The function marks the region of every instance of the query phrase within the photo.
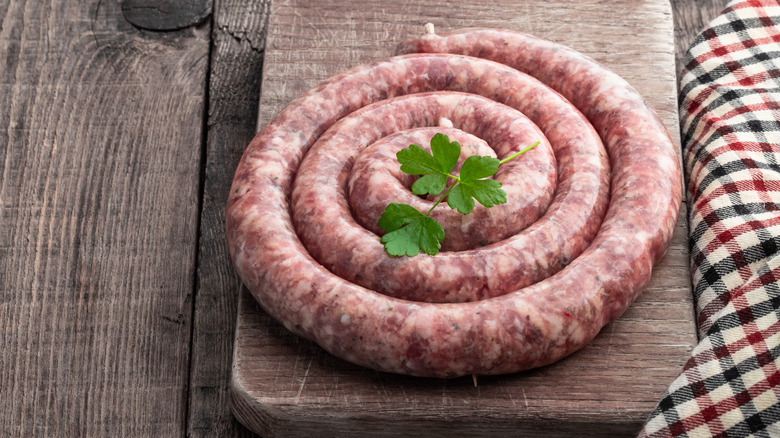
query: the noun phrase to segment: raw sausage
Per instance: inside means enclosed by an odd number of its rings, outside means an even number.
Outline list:
[[[556,178],[555,157],[543,133],[524,116],[504,130],[507,138],[500,141],[490,140],[495,148],[516,151],[518,146],[541,142],[537,150],[526,153],[523,160],[511,161],[500,167],[495,179],[500,181],[510,202],[486,208],[478,204],[470,214],[464,215],[442,203],[432,210],[431,216],[443,226],[447,236],[442,243],[441,251],[462,251],[486,246],[513,236],[537,220],[547,210],[555,192]],[[411,193],[411,186],[416,178],[401,172],[396,153],[412,144],[419,145],[430,152],[430,141],[435,134],[440,133],[461,144],[461,157],[453,172],[459,175],[462,163],[469,155],[498,156],[485,139],[453,127],[424,127],[401,130],[395,124],[393,133],[375,142],[361,151],[355,160],[346,190],[352,214],[359,225],[378,235],[384,234],[378,225],[378,220],[390,202],[406,203],[423,212],[428,211],[440,197],[428,195],[423,199]],[[481,121],[499,119],[493,114],[486,114],[486,105],[479,105],[478,130],[490,130],[491,123]],[[520,112],[486,99],[481,103],[491,104],[521,117]],[[425,99],[420,101],[426,106],[432,102]],[[314,148],[305,159],[313,156]],[[302,168],[297,179],[301,179]]]
[[[567,141],[554,141],[561,165],[561,175],[555,200],[543,218],[527,229],[506,229],[502,206],[474,211],[480,226],[489,227],[496,216],[494,228],[504,240],[475,251],[441,253],[433,259],[428,256],[388,258],[376,235],[360,226],[353,218],[346,203],[346,184],[355,154],[377,139],[393,131],[411,128],[415,123],[432,124],[441,117],[448,117],[457,125],[488,141],[502,159],[538,139],[545,141],[539,150],[534,149],[521,159],[510,161],[502,171],[519,180],[514,185],[524,185],[521,192],[533,198],[524,203],[517,195],[506,206],[527,204],[535,221],[548,205],[533,202],[538,194],[545,194],[548,176],[554,178],[553,159],[543,134],[524,117],[517,119],[518,111],[479,96],[449,92],[445,93],[418,93],[379,102],[342,119],[320,138],[306,155],[296,177],[291,206],[298,236],[313,257],[330,271],[361,286],[395,297],[417,301],[448,302],[473,301],[499,295],[532,284],[558,271],[581,252],[597,231],[608,202],[608,167],[601,143],[589,125],[582,123],[581,115],[561,99],[559,105],[569,109],[569,117],[549,101],[549,111],[537,111],[543,114],[554,114],[555,118],[540,117],[541,126],[551,126],[548,137],[557,140],[566,136]],[[535,81],[529,81],[536,87],[543,86]],[[378,202],[383,210],[387,202]]]
[[[574,50],[510,31],[467,30],[443,37],[430,35],[404,43],[402,51],[460,52],[468,56],[435,53],[405,55],[360,66],[329,79],[296,100],[260,131],[247,149],[237,169],[225,214],[230,252],[240,276],[262,307],[290,330],[315,342],[338,357],[379,370],[410,375],[448,377],[472,374],[498,374],[514,372],[554,362],[586,345],[606,323],[623,313],[648,281],[652,267],[665,251],[675,225],[681,197],[681,176],[677,151],[660,121],[628,83]],[[602,152],[585,160],[596,180],[585,192],[597,200],[588,202],[600,211],[563,217],[591,227],[596,237],[575,239],[570,245],[581,247],[570,260],[542,256],[534,259],[560,265],[556,274],[485,299],[460,303],[436,303],[405,300],[385,295],[338,276],[312,257],[294,229],[290,199],[302,159],[325,131],[350,113],[379,101],[398,96],[442,90],[475,93],[513,107],[528,103],[525,114],[539,125],[556,154],[558,177],[555,199],[542,217],[516,237],[546,223],[556,204],[564,175],[582,163],[568,163],[558,153],[598,133],[604,142],[611,167],[610,185],[601,183],[608,165]],[[569,99],[588,119],[576,112],[570,123],[585,126],[571,139],[551,136],[552,127],[538,121],[549,110],[537,91],[511,96],[516,81],[531,80],[513,69],[525,70]],[[351,259],[371,261],[371,247],[352,246]],[[419,258],[422,270],[437,271],[439,256]],[[488,267],[487,273],[513,277],[512,270],[499,265]],[[484,248],[467,251],[477,253],[516,238],[511,237]],[[489,57],[507,63],[513,68],[469,55]],[[392,274],[410,280],[413,273],[399,270]],[[570,196],[576,205],[579,187],[571,186]],[[352,235],[337,236],[337,241],[356,242]],[[438,271],[435,276],[446,280],[454,273]],[[474,299],[467,292],[449,301]],[[469,266],[455,265],[457,271],[471,272]],[[364,229],[370,240],[380,238]],[[549,248],[533,247],[535,253]],[[584,237],[591,231],[576,231]]]

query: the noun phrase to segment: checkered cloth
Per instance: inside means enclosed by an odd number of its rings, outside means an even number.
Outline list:
[[[687,436],[692,437],[763,437],[780,436],[780,249],[780,2],[762,0],[746,1],[734,1],[695,41],[688,53],[681,83],[681,115],[685,168],[688,186],[691,262],[700,341],[678,377],[671,385],[640,433],[641,437]]]

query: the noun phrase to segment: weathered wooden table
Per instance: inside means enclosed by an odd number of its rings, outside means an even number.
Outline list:
[[[266,0],[209,2],[109,1],[0,1],[0,307],[0,436],[253,436],[230,414],[229,387],[240,283],[228,258],[224,235],[224,202],[236,163],[256,129],[270,2]],[[677,0],[673,4],[677,60],[702,26],[722,8],[726,1]],[[628,2],[618,2],[604,21],[620,20]],[[474,15],[491,7],[462,2]],[[366,19],[364,29],[382,28],[374,15]],[[453,2],[441,2],[440,14],[446,18]],[[301,31],[302,38],[326,38],[314,32]],[[403,10],[389,1],[387,11]],[[285,90],[262,90],[282,94]]]

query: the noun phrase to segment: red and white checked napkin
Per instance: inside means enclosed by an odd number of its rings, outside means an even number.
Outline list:
[[[640,437],[686,436],[691,437],[780,437],[780,227],[780,2],[767,0],[733,1],[697,38],[688,52],[680,86],[683,147],[689,206],[691,265],[700,342],[644,426]]]

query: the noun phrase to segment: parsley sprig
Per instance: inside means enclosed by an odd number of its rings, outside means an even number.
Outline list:
[[[489,178],[497,173],[499,166],[534,148],[539,142],[533,144],[502,160],[488,156],[471,156],[465,160],[458,175],[452,175],[461,153],[461,145],[455,141],[451,142],[445,134],[437,133],[430,141],[431,154],[418,145],[413,144],[399,151],[396,155],[398,161],[401,165],[400,170],[410,175],[421,176],[411,186],[412,193],[416,195],[428,195],[437,196],[447,189],[428,211],[424,214],[408,204],[392,203],[388,205],[378,221],[378,226],[387,233],[381,239],[387,253],[392,256],[416,256],[420,250],[430,255],[435,255],[439,252],[445,233],[443,227],[429,215],[445,198],[449,207],[463,214],[469,214],[475,207],[475,200],[487,208],[507,202],[506,193],[501,187],[501,182]],[[451,185],[447,187],[448,180],[454,180]]]

